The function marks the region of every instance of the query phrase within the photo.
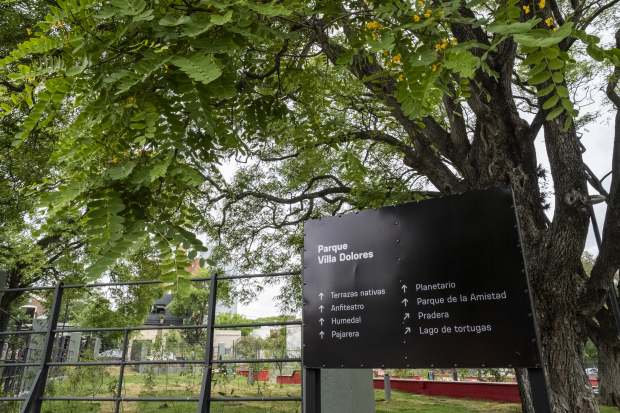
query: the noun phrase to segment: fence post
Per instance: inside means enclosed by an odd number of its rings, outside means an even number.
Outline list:
[[[0,332],[4,332],[7,330],[9,321],[9,315],[3,308],[0,316]],[[0,289],[5,289],[8,277],[8,273],[4,270],[0,270]],[[0,355],[4,355],[3,353],[5,341],[4,336],[0,336]],[[4,293],[0,293],[0,302]]]
[[[248,373],[248,385],[253,385],[253,368],[249,368]]]
[[[214,320],[216,312],[217,286],[217,275],[215,272],[211,277],[208,313],[207,317],[207,333],[205,361],[202,384],[197,413],[210,413],[210,407],[212,374],[213,343],[214,341]]]
[[[124,339],[122,352],[121,357],[121,362],[119,374],[119,379],[117,391],[117,399],[115,403],[115,413],[119,413],[122,391],[122,384],[124,376],[124,371],[126,359],[128,348],[128,344],[129,330],[126,329],[124,332]]]
[[[384,376],[384,381],[385,397],[385,401],[387,401],[391,400],[391,394],[390,379],[390,375],[387,373],[385,373]]]
[[[22,408],[21,413],[40,413],[42,405],[41,397],[43,397],[49,369],[48,363],[49,363],[53,348],[55,335],[53,331],[57,326],[63,294],[62,282],[56,285],[53,299],[49,314],[47,330],[41,357],[41,365],[33,383],[31,390]]]

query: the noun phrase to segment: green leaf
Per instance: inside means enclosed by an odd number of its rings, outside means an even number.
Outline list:
[[[211,18],[211,22],[217,25],[223,25],[231,21],[233,13],[230,9],[227,13],[222,16],[217,14],[212,15]]]
[[[563,73],[557,72],[553,72],[553,81],[556,83],[562,83],[564,78],[562,74]]]
[[[119,166],[108,169],[108,175],[114,180],[119,180],[124,178],[128,176],[136,165],[135,161],[131,161]]]
[[[591,44],[587,46],[586,50],[589,55],[594,59],[599,62],[601,62],[605,60],[605,53],[604,49],[601,48],[592,44]]]
[[[566,110],[570,112],[571,111],[574,109],[574,105],[573,102],[568,99],[562,99],[562,105]]]
[[[550,84],[545,88],[537,92],[535,96],[538,97],[546,96],[546,95],[550,93],[554,90],[555,86],[554,84]]]
[[[546,120],[549,121],[554,119],[557,117],[565,110],[564,107],[561,106],[556,108],[547,115]]]
[[[559,84],[558,89],[558,95],[562,98],[567,98],[568,96],[568,89],[565,89],[567,88]]]
[[[206,261],[209,265],[213,267],[216,266],[216,262],[214,260],[210,259],[206,259]]]
[[[171,59],[171,62],[177,66],[191,78],[204,84],[208,84],[220,77],[222,73],[218,66],[211,60],[211,58],[204,55],[199,52],[194,52],[186,57],[182,56],[176,56]]]
[[[560,59],[556,58],[555,59],[551,59],[549,63],[549,67],[553,70],[558,70],[563,68],[564,66],[564,61]]]
[[[566,132],[567,132],[572,122],[572,116],[568,116],[566,120],[564,126],[563,131]]]
[[[559,96],[558,95],[554,95],[546,101],[543,105],[543,109],[549,109],[556,105],[559,100]]]
[[[528,84],[532,85],[536,85],[544,82],[548,80],[551,76],[551,75],[548,71],[544,71],[534,76],[528,80]]]

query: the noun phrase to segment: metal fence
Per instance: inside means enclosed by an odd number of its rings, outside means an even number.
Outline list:
[[[14,346],[11,352],[14,357],[0,364],[5,370],[2,377],[14,381],[17,376],[14,369],[24,369],[30,367],[38,367],[27,397],[0,397],[0,402],[23,401],[21,413],[40,413],[43,401],[68,401],[111,402],[115,404],[115,413],[118,413],[122,402],[198,402],[197,413],[210,412],[211,402],[274,401],[303,401],[303,382],[300,397],[212,397],[211,390],[214,364],[245,363],[303,362],[301,358],[261,358],[241,360],[214,359],[214,332],[216,328],[230,328],[297,325],[302,325],[299,321],[215,325],[217,286],[218,281],[225,280],[297,275],[301,272],[281,272],[279,273],[239,275],[218,277],[216,273],[212,277],[191,279],[192,282],[210,282],[207,325],[153,326],[106,328],[57,328],[63,294],[65,289],[125,286],[151,284],[162,284],[158,280],[129,282],[69,285],[61,283],[54,286],[6,289],[0,290],[0,294],[7,292],[23,292],[53,290],[53,299],[49,313],[46,331],[0,331],[0,350],[4,344],[6,336],[24,335],[28,337],[34,334],[44,334],[45,338],[40,357],[40,362],[27,362],[26,351],[20,354]],[[153,365],[170,365],[179,363],[196,365],[204,367],[199,398],[166,398],[122,397],[124,371],[126,366]],[[128,360],[129,333],[133,331],[158,330],[187,330],[189,329],[206,329],[205,358],[200,360]],[[120,366],[118,384],[115,397],[45,397],[45,390],[51,369],[64,366]],[[56,334],[77,333],[89,332],[125,332],[120,360],[114,361],[75,362],[68,360],[64,349],[58,348]]]

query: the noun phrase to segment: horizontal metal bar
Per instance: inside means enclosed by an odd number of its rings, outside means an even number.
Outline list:
[[[153,364],[157,365],[174,364],[205,364],[205,359],[201,360],[151,360],[129,361],[122,362],[120,361],[92,362],[51,362],[45,364],[48,366],[120,366],[121,364],[128,365],[148,365]]]
[[[212,327],[217,328],[229,328],[244,327],[273,326],[296,325],[300,325],[303,323],[300,321],[288,321],[286,322],[276,322],[254,323],[232,324],[227,324],[215,325]]]
[[[58,329],[52,331],[55,333],[61,333],[84,332],[113,331],[131,331],[154,330],[159,330],[190,329],[205,329],[208,327],[205,325],[182,325],[178,326],[153,326],[131,327],[123,327],[101,328],[87,328],[65,329]]]
[[[27,334],[45,334],[48,332],[46,331],[9,331],[5,332],[0,332],[0,336],[16,335]]]
[[[219,363],[228,364],[237,363],[241,364],[260,363],[283,362],[301,362],[301,358],[276,358],[272,359],[245,359],[237,360],[239,359],[233,360],[211,360],[211,364],[221,364]]]
[[[54,290],[55,286],[49,287],[51,286],[48,286],[44,287],[34,287],[16,288],[4,289],[0,289],[0,293],[11,292],[16,292],[33,291],[50,290]]]
[[[197,402],[199,398],[126,398],[122,397],[118,399],[124,402]],[[83,401],[88,402],[95,401],[93,402],[104,401],[116,401],[118,398],[110,397],[43,397],[38,400],[47,401]]]
[[[17,401],[25,401],[26,399],[26,397],[16,397],[10,398],[2,397],[4,398],[0,398],[0,402]]]
[[[18,362],[14,363],[0,363],[0,368],[19,367],[23,367],[40,366],[41,364],[40,362],[34,363],[21,363]]]
[[[237,397],[225,398],[221,397],[219,398],[210,398],[209,400],[212,402],[223,402],[246,401],[302,401],[302,397],[263,397],[265,398],[257,397],[241,397],[235,398]]]
[[[139,285],[158,284],[163,282],[159,280],[146,280],[144,281],[110,283],[85,284],[67,285],[63,285],[62,289],[83,288],[95,288],[100,287],[123,286]],[[298,275],[302,273],[299,271],[292,271],[288,272],[281,272],[262,274],[247,274],[218,277],[218,280],[254,278],[259,278],[290,275]],[[0,293],[11,292],[38,291],[45,290],[52,290],[56,287],[50,286],[46,286],[44,287],[30,287],[22,288],[0,289]],[[189,278],[188,280],[192,282],[197,282],[210,281],[211,277],[206,277],[204,278]]]
[[[299,275],[302,273],[299,271],[293,271],[289,272],[270,273],[266,274],[250,274],[244,275],[222,276],[217,276],[218,280],[236,279],[251,278],[259,278],[276,276],[295,275]]]
[[[127,282],[109,283],[83,284],[71,285],[67,285],[63,286],[64,289],[81,288],[95,288],[99,287],[120,286],[142,285],[155,284],[159,284],[163,282],[159,280],[146,280],[144,281]],[[187,280],[194,282],[208,281],[211,280],[210,276],[205,278],[191,278]]]

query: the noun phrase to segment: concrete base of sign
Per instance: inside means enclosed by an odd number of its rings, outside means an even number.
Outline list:
[[[321,413],[375,413],[375,402],[374,397],[373,374],[371,369],[321,369]]]

